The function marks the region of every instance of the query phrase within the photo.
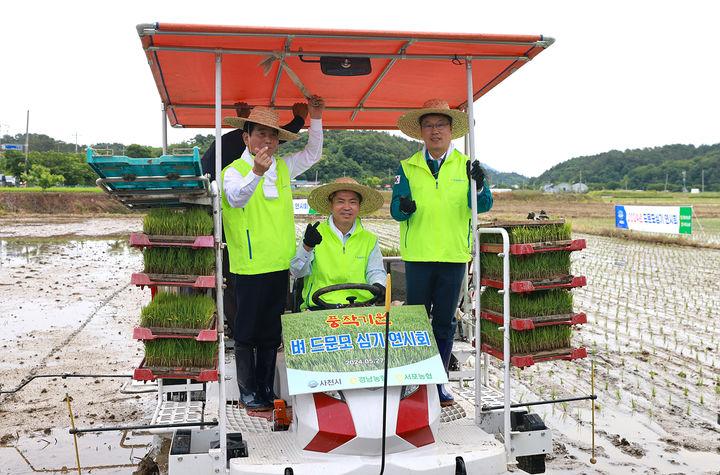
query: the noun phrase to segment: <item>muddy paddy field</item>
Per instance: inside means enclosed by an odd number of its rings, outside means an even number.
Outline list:
[[[588,313],[588,323],[575,329],[572,346],[586,346],[589,358],[567,362],[545,362],[519,371],[513,367],[513,399],[523,402],[591,394],[591,364],[594,360],[595,402],[595,464],[590,464],[592,441],[590,401],[540,406],[536,410],[554,432],[554,453],[548,458],[547,473],[720,473],[720,280],[720,250],[638,242],[609,237],[576,235],[587,240],[588,249],[573,253],[573,273],[587,276],[588,287],[574,290],[576,310]],[[129,275],[142,269],[142,254],[127,245],[127,234],[141,231],[142,221],[138,215],[52,216],[0,216],[0,221],[0,391],[11,391],[31,376],[56,375],[35,379],[15,393],[0,394],[0,473],[69,473],[77,471],[66,394],[70,397],[75,426],[81,428],[149,423],[156,403],[156,394],[127,377],[142,359],[142,345],[131,336],[150,293],[129,284]],[[78,438],[81,465],[86,473],[132,473],[142,457],[159,449],[161,438],[120,432],[88,433]],[[391,248],[398,229],[394,222],[367,220],[366,227],[379,233],[382,245]],[[501,367],[491,359],[490,384],[501,386]],[[63,379],[63,373],[103,376]]]

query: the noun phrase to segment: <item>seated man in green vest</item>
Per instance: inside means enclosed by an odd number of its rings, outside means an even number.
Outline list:
[[[382,261],[382,256],[376,235],[364,229],[358,216],[366,216],[378,210],[383,205],[383,198],[379,192],[368,187],[360,185],[352,178],[340,178],[333,183],[321,186],[312,191],[308,199],[310,207],[322,214],[329,215],[328,220],[322,223],[308,224],[304,237],[290,263],[290,271],[296,279],[304,278],[302,309],[317,309],[311,301],[313,293],[317,290],[330,285],[348,283],[370,284],[379,287],[384,295],[387,276]],[[332,304],[348,304],[347,297],[356,297],[357,302],[368,301],[373,295],[367,290],[340,290],[327,293],[321,297],[324,302]]]

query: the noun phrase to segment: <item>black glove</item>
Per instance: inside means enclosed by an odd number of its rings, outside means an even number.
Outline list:
[[[373,286],[380,290],[380,294],[378,296],[377,301],[384,301],[385,297],[386,287],[379,283],[374,283]]]
[[[306,230],[304,236],[303,242],[307,247],[313,248],[317,245],[321,243],[322,237],[320,233],[317,228],[320,223],[317,221],[316,223],[307,225]]]
[[[417,209],[415,201],[408,196],[399,196],[399,207],[400,211],[407,215],[414,213]]]
[[[485,172],[480,165],[479,161],[476,160],[471,164],[469,160],[466,163],[466,168],[468,180],[473,179],[480,185],[482,186],[483,179],[486,177]]]

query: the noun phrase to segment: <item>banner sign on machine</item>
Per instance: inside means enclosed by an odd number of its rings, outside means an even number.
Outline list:
[[[445,383],[447,379],[424,305],[392,306],[387,343],[385,337],[385,307],[362,307],[312,311],[282,315],[283,338],[289,390],[290,395],[335,390],[379,387],[383,386],[385,345],[388,344],[388,386]]]
[[[692,228],[692,207],[688,206],[630,206],[616,205],[615,210],[616,228],[626,229],[647,232],[678,234],[691,234]]]

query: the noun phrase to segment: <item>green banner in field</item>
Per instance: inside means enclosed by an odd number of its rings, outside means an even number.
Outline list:
[[[679,213],[680,219],[679,234],[692,234],[692,207],[680,207],[680,211]]]
[[[313,311],[282,315],[283,334],[289,391],[290,395],[334,390],[383,386],[384,372],[385,332],[385,312],[383,307],[359,307],[353,308]],[[391,308],[388,341],[388,386],[445,383],[447,379],[428,318],[425,306],[396,306]]]

